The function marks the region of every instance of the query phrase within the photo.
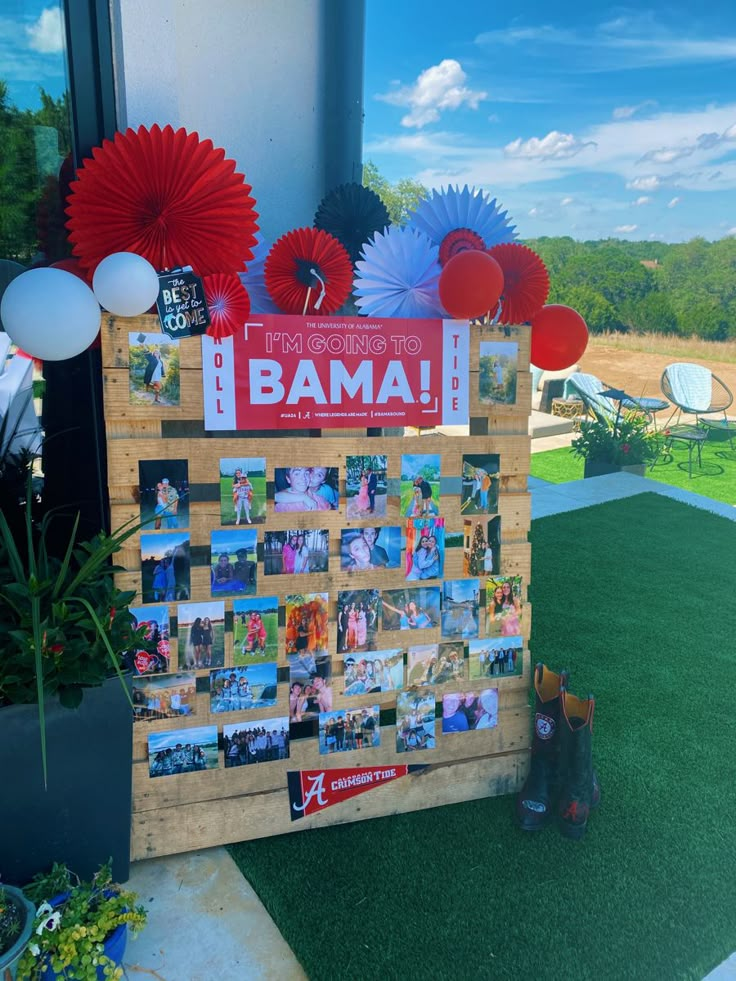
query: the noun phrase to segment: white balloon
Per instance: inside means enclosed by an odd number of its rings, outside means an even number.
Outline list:
[[[102,307],[111,313],[123,317],[134,317],[144,313],[156,303],[159,290],[159,282],[155,268],[144,258],[132,252],[118,252],[108,256],[100,262],[95,270],[93,278],[93,291]]]
[[[13,280],[7,287],[0,303],[0,317],[7,332],[14,343],[29,355],[43,360],[58,361],[73,357],[87,349],[99,332],[101,317],[100,307],[91,289],[78,277],[61,269],[46,267],[28,270]]]

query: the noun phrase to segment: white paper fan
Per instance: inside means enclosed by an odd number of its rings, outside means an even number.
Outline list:
[[[246,270],[238,274],[250,297],[252,313],[280,313],[279,309],[274,303],[269,294],[265,284],[264,271],[265,262],[271,247],[265,241],[261,233],[257,231],[255,235],[257,241],[253,249],[253,258],[248,261]]]
[[[423,233],[434,243],[439,246],[447,234],[459,228],[471,229],[482,238],[487,249],[497,244],[511,242],[516,238],[515,225],[511,225],[507,211],[502,211],[495,198],[491,200],[490,196],[475,188],[469,189],[466,184],[461,191],[457,186],[432,191],[431,196],[421,201],[409,219],[409,227]]]
[[[434,318],[444,316],[438,295],[438,284],[441,268],[439,264],[438,249],[425,235],[410,229],[391,225],[382,233],[376,233],[371,242],[364,246],[363,257],[356,264],[357,275],[354,281],[355,303],[363,315],[403,318]]]

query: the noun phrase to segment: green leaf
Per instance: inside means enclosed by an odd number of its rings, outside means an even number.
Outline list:
[[[58,695],[60,703],[64,708],[71,709],[77,709],[83,700],[83,689],[79,686],[69,686],[61,686],[58,691]]]

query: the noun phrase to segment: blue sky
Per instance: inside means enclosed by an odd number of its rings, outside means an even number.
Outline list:
[[[635,7],[599,3],[544,3],[528,0],[509,6],[469,0],[450,5],[432,0],[366,0],[364,160],[372,160],[390,181],[411,176],[432,189],[457,183],[483,188],[510,212],[520,238],[566,234],[582,240],[610,237],[683,241],[700,234],[712,240],[736,233],[736,6],[733,2],[653,4]]]

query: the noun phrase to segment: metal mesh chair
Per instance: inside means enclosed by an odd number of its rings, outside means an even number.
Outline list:
[[[675,363],[668,366],[662,374],[661,387],[663,394],[675,407],[672,417],[679,416],[684,412],[696,416],[696,425],[702,416],[722,413],[725,419],[726,411],[733,403],[733,395],[727,385],[704,366],[692,363]]]

